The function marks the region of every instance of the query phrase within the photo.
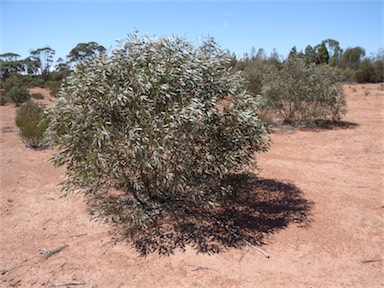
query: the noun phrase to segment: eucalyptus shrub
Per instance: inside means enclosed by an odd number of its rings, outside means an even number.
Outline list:
[[[148,223],[191,207],[206,207],[217,205],[231,193],[231,186],[226,184],[225,175],[238,171],[249,165],[255,165],[255,153],[268,151],[269,141],[267,129],[257,115],[258,101],[244,91],[245,81],[241,73],[233,73],[228,69],[230,57],[209,38],[197,47],[178,37],[154,39],[133,34],[108,56],[104,55],[94,58],[68,77],[60,90],[58,103],[49,110],[50,127],[47,134],[51,144],[56,146],[59,152],[52,160],[57,166],[65,165],[67,169],[64,189],[68,192],[80,189],[88,195],[94,209],[102,215],[110,215],[114,221],[129,222],[144,227]]]
[[[46,117],[44,113],[44,108],[40,105],[32,101],[28,101],[18,108],[16,112],[16,117],[15,122],[20,131],[20,136],[22,140],[28,147],[33,148],[40,148],[44,146],[44,133],[47,128],[48,124]]]
[[[264,104],[270,109],[274,111],[287,123],[295,124],[300,123],[306,123],[321,120],[339,120],[347,113],[347,106],[339,73],[336,69],[325,65],[306,64],[302,59],[295,57],[289,59],[283,63],[279,71],[266,75],[263,82],[262,96]]]

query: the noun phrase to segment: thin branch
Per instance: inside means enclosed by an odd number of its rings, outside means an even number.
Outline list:
[[[0,275],[3,275],[8,273],[14,270],[15,270],[20,267],[24,265],[22,264],[26,262],[29,260],[24,260],[24,261],[17,265],[11,268],[7,269],[1,270]]]
[[[75,238],[85,236],[88,234],[86,233],[82,233],[84,234],[78,234],[70,236],[70,238]]]
[[[40,251],[40,256],[45,259],[47,259],[52,256],[60,252],[65,249],[65,248],[69,246],[70,245],[66,245],[50,250],[46,250]]]
[[[47,287],[53,287],[51,286],[56,287],[62,286],[75,285],[84,285],[87,283],[83,281],[78,282],[74,281],[70,281],[72,282],[67,282],[56,284],[51,284]]]
[[[235,233],[233,233],[235,236],[239,238],[250,247],[255,249],[257,251],[264,255],[266,258],[270,258],[270,255],[265,252],[264,250],[257,246],[252,244],[248,241],[239,235]]]
[[[365,264],[366,263],[380,262],[383,260],[381,259],[374,259],[370,260],[363,260],[360,262]]]
[[[216,269],[210,268],[205,266],[191,265],[185,265],[188,266],[192,267],[191,271],[206,270],[213,270],[218,272],[218,270]]]
[[[243,252],[239,260],[238,261],[240,265],[242,261],[245,256],[248,252],[250,250],[245,250],[247,251],[243,251]]]

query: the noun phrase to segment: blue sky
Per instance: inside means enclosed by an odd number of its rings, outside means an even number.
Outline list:
[[[383,1],[282,1],[214,1],[142,1],[116,0],[112,1],[100,0],[69,0],[65,1],[45,0],[1,0],[1,53],[10,52],[20,54],[22,58],[28,57],[31,50],[48,46],[56,51],[56,59],[60,57],[64,58],[78,43],[94,41],[109,49],[116,49],[116,39],[123,39],[136,28],[140,33],[152,36],[183,36],[197,43],[200,37],[213,36],[221,47],[241,56],[252,49],[264,48],[268,55],[274,48],[285,58],[294,45],[300,50],[304,50],[308,44],[314,46],[328,38],[339,40],[341,48],[360,46],[365,49],[368,55],[377,52],[379,48],[383,48],[384,6]]]

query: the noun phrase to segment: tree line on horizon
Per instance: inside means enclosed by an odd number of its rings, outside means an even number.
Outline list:
[[[265,50],[261,48],[257,50],[252,47],[250,52],[238,58],[233,54],[231,64],[236,70],[243,70],[247,75],[251,92],[258,93],[261,88],[261,80],[266,71],[271,68],[278,69],[283,62],[294,57],[302,59],[307,64],[327,65],[336,68],[340,71],[341,80],[345,82],[370,83],[383,82],[384,60],[384,50],[380,48],[376,55],[366,56],[365,49],[359,46],[342,49],[338,41],[333,39],[327,39],[314,46],[308,45],[304,51],[298,51],[295,45],[292,48],[287,59],[282,59],[278,52],[274,49],[270,55],[266,54]],[[76,66],[80,66],[93,57],[107,53],[106,47],[95,42],[89,42],[87,43],[78,43],[69,53],[65,59],[61,58],[54,60],[55,50],[47,46],[30,51],[30,55],[23,60],[19,54],[11,52],[0,54],[0,66],[1,88],[6,90],[9,86],[13,86],[22,82],[28,86],[39,86],[49,88],[53,94],[57,94],[62,80],[67,77]]]

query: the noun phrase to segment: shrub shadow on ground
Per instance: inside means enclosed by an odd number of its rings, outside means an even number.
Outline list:
[[[154,226],[135,234],[134,241],[135,249],[143,256],[153,253],[164,255],[173,254],[175,250],[185,251],[186,245],[192,246],[199,253],[218,253],[224,249],[243,247],[246,241],[254,245],[263,246],[265,237],[288,227],[291,223],[304,227],[310,225],[310,213],[313,203],[304,198],[300,189],[293,184],[281,182],[277,180],[257,178],[254,174],[237,174],[228,176],[227,180],[235,189],[234,195],[218,208],[209,210],[193,209],[177,215],[177,220],[170,220],[165,223]]]
[[[310,123],[310,124],[306,126],[300,127],[298,128],[302,131],[308,131],[319,132],[329,130],[353,129],[358,128],[359,124],[353,122],[345,121],[320,121],[322,122],[318,122]]]
[[[297,129],[300,131],[319,132],[331,130],[336,130],[353,129],[358,128],[359,124],[353,122],[343,121],[314,121],[309,123],[290,125],[292,124],[287,124],[275,123],[272,127],[271,131],[274,133],[286,134],[295,133]]]

